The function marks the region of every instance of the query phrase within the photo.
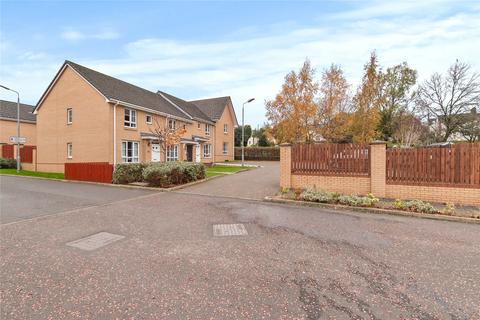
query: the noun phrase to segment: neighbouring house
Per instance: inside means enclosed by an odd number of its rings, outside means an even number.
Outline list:
[[[248,138],[247,142],[247,146],[257,146],[258,144],[259,138],[251,136],[252,137]]]
[[[460,113],[456,115],[451,117],[451,119],[457,121],[461,124],[459,130],[452,133],[448,139],[449,142],[462,141],[468,141],[473,142],[480,141],[480,114],[475,106],[468,112]],[[445,131],[445,127],[444,123],[445,119],[445,116],[441,116],[435,119],[430,119],[429,122],[430,130],[438,134],[443,134]]]
[[[113,164],[126,162],[171,161],[176,160],[209,163],[234,159],[234,132],[237,122],[231,99],[226,97],[193,101],[186,101],[161,91],[153,92],[104,74],[69,61],[65,61],[37,104],[34,112],[37,116],[37,167],[38,171],[63,172],[65,162],[107,162]],[[159,124],[169,128],[184,128],[183,133],[178,143],[170,146],[163,152],[157,136],[153,133]]]
[[[15,102],[0,100],[0,144],[14,144],[14,139],[17,135],[17,102]],[[36,117],[33,111],[35,107],[27,104],[20,104],[20,136],[26,139],[25,144],[32,145],[36,145]]]
[[[12,145],[16,143],[17,131],[17,102],[15,102],[0,100],[0,145]],[[36,145],[36,116],[33,114],[34,106],[24,104],[20,104],[20,130],[21,144],[24,145]]]

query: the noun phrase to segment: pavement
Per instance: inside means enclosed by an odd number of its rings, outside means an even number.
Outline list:
[[[253,169],[235,174],[213,179],[205,183],[193,185],[189,187],[181,189],[182,193],[196,194],[218,196],[231,197],[247,199],[254,199],[261,200],[266,196],[276,194],[279,190],[279,176],[280,178],[279,162],[268,161],[256,162],[249,161],[247,164],[260,166]]]
[[[1,319],[370,319],[480,319],[478,294],[480,287],[480,229],[478,225],[302,207],[220,196],[168,192],[136,195],[62,212],[25,219],[20,219],[0,226],[0,285]],[[125,237],[93,251],[85,251],[66,244],[100,232],[107,232]],[[246,236],[217,237],[213,236],[213,224],[243,223],[248,232]],[[72,183],[54,182],[62,192],[79,187]],[[12,181],[2,181],[2,194]],[[122,188],[110,188],[112,193],[123,192]],[[230,175],[209,181],[228,179]],[[257,171],[257,179],[262,178],[261,171]],[[25,185],[34,179],[23,179]]]
[[[119,188],[92,184],[65,182],[59,182],[59,181],[0,175],[0,222],[2,224],[66,211],[95,205],[96,206],[124,199],[134,198],[143,195],[151,194],[157,192],[148,190]]]

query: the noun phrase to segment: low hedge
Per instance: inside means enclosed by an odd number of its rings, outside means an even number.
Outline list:
[[[0,158],[0,168],[3,169],[16,168],[16,159],[8,158]]]
[[[187,183],[205,178],[205,166],[202,164],[175,161],[177,162],[149,163],[129,163],[116,165],[112,179],[114,184],[127,184],[135,182],[147,182],[149,185],[159,187],[168,187]]]
[[[146,163],[123,163],[116,165],[113,173],[112,180],[114,184],[127,184],[135,182],[139,182],[143,181],[143,171],[147,165]]]
[[[148,183],[150,186],[163,187],[167,187],[184,184],[205,178],[205,168],[203,164],[199,164],[186,162],[180,162],[151,163],[143,171],[143,181]]]

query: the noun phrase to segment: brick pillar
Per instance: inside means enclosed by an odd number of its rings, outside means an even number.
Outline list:
[[[37,171],[37,151],[35,147],[32,151],[32,159],[33,171]]]
[[[382,141],[375,141],[370,144],[370,152],[371,150],[370,159],[371,183],[371,193],[377,197],[385,197],[386,193],[386,143]]]
[[[289,144],[281,144],[280,147],[280,187],[285,188],[291,188],[291,145]]]

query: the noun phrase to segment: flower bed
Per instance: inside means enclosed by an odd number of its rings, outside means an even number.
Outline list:
[[[175,186],[203,179],[205,178],[205,168],[203,164],[176,161],[175,162],[149,163],[121,164],[116,165],[113,175],[113,183],[120,184],[128,184],[136,182],[145,182],[150,186],[166,188]]]
[[[282,190],[282,198],[299,200],[311,202],[338,204],[357,207],[373,207],[385,209],[391,209],[422,213],[433,214],[454,215],[455,211],[455,206],[452,204],[448,204],[441,210],[436,208],[430,203],[419,200],[404,201],[398,199],[394,201],[381,201],[372,194],[366,196],[352,195],[343,195],[339,193],[321,190],[314,188],[287,190]]]

